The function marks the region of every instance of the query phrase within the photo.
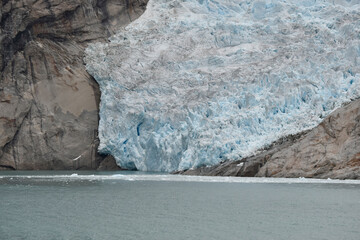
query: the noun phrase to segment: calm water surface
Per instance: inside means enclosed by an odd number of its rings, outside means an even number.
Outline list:
[[[208,177],[193,177],[136,173],[130,173],[72,172],[0,172],[0,240],[19,239],[53,240],[62,239],[151,239],[157,240],[168,239],[303,239],[360,239],[360,181],[339,181],[329,180],[323,181],[300,179],[291,180],[285,179],[260,179]]]

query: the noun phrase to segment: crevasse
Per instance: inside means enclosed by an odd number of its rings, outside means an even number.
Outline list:
[[[85,59],[87,70],[99,83],[102,94],[101,98],[99,135],[100,141],[99,152],[112,154],[121,167],[146,171],[169,171],[186,169],[206,165],[212,165],[224,160],[236,160],[254,153],[259,149],[282,136],[299,132],[313,127],[332,111],[346,101],[360,96],[360,5],[358,0],[316,0],[243,1],[235,0],[150,0],[145,14],[109,39],[109,43],[96,43],[87,47]]]

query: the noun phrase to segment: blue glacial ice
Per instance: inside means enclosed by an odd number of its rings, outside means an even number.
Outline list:
[[[360,96],[360,0],[264,0],[260,1],[244,0],[150,0],[145,14],[110,38],[108,43],[96,43],[87,47],[85,61],[88,72],[95,77],[101,88],[100,122],[99,131],[100,143],[99,152],[113,154],[119,166],[146,171],[169,171],[186,169],[206,165],[212,165],[225,160],[236,160],[253,154],[266,145],[283,136],[296,133],[314,127],[326,116],[343,103]]]

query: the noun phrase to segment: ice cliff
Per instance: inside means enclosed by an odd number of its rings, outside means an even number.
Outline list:
[[[100,152],[112,154],[122,167],[147,171],[171,171],[215,164],[225,160],[235,160],[252,154],[262,147],[283,136],[314,127],[328,114],[343,103],[360,96],[360,2],[356,0],[335,0],[331,1],[311,0],[248,1],[228,0],[150,0],[144,15],[109,39],[109,43],[97,43],[87,47],[85,59],[88,71],[98,81],[102,93],[100,108]]]

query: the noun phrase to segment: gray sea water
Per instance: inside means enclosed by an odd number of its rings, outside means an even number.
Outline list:
[[[168,239],[287,239],[360,239],[360,181],[316,180],[300,179],[237,178],[215,177],[197,177],[120,172],[0,172],[0,240],[19,239],[53,240],[62,239]]]

